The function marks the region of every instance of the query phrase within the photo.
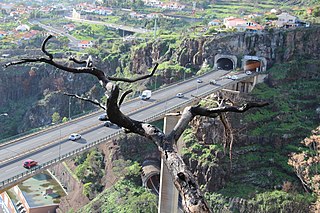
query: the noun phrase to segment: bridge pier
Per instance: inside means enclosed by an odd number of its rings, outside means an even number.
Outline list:
[[[179,193],[174,184],[168,169],[164,162],[163,158],[161,158],[161,162],[160,181],[160,187],[159,198],[158,209],[158,213],[177,213],[178,211],[179,206],[178,205],[178,201]],[[164,133],[167,133],[172,130],[178,121],[180,117],[181,116],[174,116],[166,115],[164,119]]]

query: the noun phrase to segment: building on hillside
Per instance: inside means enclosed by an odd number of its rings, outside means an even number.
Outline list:
[[[276,22],[276,26],[279,27],[284,27],[288,28],[289,27],[294,27],[296,26],[297,18],[298,17],[293,16],[288,13],[284,13],[284,12],[282,13],[278,15],[277,14],[278,20]]]
[[[0,39],[6,36],[7,34],[7,32],[3,31],[0,30]]]
[[[253,21],[243,19],[241,18],[229,17],[224,19],[224,24],[228,30],[233,28],[240,32],[249,31],[255,31],[253,32],[259,31],[264,29],[265,28],[261,25]]]
[[[218,19],[214,19],[212,20],[207,24],[210,26],[221,26],[222,25],[222,21]]]
[[[81,15],[79,11],[78,13],[74,8],[72,11],[72,18],[77,19],[81,19]]]
[[[104,16],[109,15],[110,15],[114,12],[110,9],[105,7],[98,6],[100,7],[97,7],[94,11],[95,14],[104,15]]]
[[[30,29],[31,28],[27,25],[24,24],[20,25],[18,27],[17,26],[15,30],[18,31],[29,31]]]
[[[88,48],[93,46],[93,42],[91,41],[85,40],[83,40],[78,43],[78,48],[82,48],[83,49]]]
[[[163,14],[159,13],[150,13],[146,15],[147,20],[148,19],[152,19],[160,17],[163,17]]]
[[[6,4],[8,3],[0,3],[0,6],[1,10],[5,11],[8,15],[13,9],[14,8],[14,4],[12,3]]]
[[[163,2],[165,3],[161,3],[160,7],[164,9],[175,10],[183,10],[185,7],[186,6],[178,2]]]
[[[144,0],[144,4],[147,6],[156,7],[161,7],[159,6],[163,3],[161,1],[155,0]]]
[[[67,24],[62,26],[64,27],[63,28],[68,31],[71,31],[75,29],[75,25],[73,24]]]
[[[138,13],[134,11],[133,11],[129,13],[129,16],[132,18],[141,19],[145,17],[147,15],[139,13]]]

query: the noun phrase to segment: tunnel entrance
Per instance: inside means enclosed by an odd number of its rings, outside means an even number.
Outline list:
[[[218,70],[230,70],[234,69],[234,64],[232,60],[228,58],[221,58],[217,60],[217,62],[216,66]]]
[[[160,164],[159,160],[151,159],[147,159],[149,160],[145,160],[142,165],[142,182],[144,187],[151,189],[151,191],[157,194],[159,194],[160,182]]]
[[[244,69],[246,71],[252,71],[257,72],[261,71],[261,65],[262,65],[260,61],[258,60],[247,60],[246,62],[245,60]]]
[[[151,189],[151,191],[157,194],[159,194],[160,184],[160,174],[155,174],[151,176],[150,176],[145,184],[145,186],[149,189]]]

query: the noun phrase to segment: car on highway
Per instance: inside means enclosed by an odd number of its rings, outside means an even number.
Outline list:
[[[105,121],[103,125],[106,127],[110,127],[114,125],[116,125],[112,123],[112,122],[108,120],[109,121]]]
[[[201,79],[197,79],[197,83],[203,83],[203,80]]]
[[[248,70],[244,72],[248,75],[251,75],[253,73],[249,70]]]
[[[238,79],[238,76],[236,75],[227,75],[228,80],[229,79],[236,80]]]
[[[35,166],[37,166],[38,162],[35,161],[31,159],[28,159],[23,162],[23,167],[26,168],[30,169],[31,168]]]
[[[81,135],[77,133],[73,133],[69,136],[69,140],[75,141],[76,140],[81,139]]]
[[[232,75],[231,78],[233,80],[237,80],[238,78],[238,76],[236,75]]]
[[[184,96],[184,94],[182,93],[178,93],[177,92],[176,97],[181,98],[185,97]]]
[[[101,115],[97,118],[101,121],[107,121],[108,119],[107,114],[105,113]]]
[[[209,84],[210,83],[212,85],[216,85],[217,84],[216,80],[210,80]]]

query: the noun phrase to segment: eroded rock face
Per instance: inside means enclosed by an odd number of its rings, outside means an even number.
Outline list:
[[[144,65],[151,68],[151,61],[158,61],[156,59],[169,58],[173,61],[177,61],[181,66],[199,68],[206,61],[211,67],[214,63],[214,57],[218,54],[229,54],[237,56],[239,63],[241,63],[241,59],[244,55],[249,55],[262,57],[266,58],[269,67],[278,62],[282,62],[291,60],[295,58],[305,58],[314,59],[319,58],[320,38],[319,36],[320,30],[319,26],[312,28],[303,28],[283,30],[275,30],[265,31],[257,34],[251,33],[218,34],[211,37],[184,39],[177,49],[171,49],[166,45],[157,43],[149,44],[142,50],[140,49],[133,52],[133,59],[132,64],[133,71],[137,70]],[[240,68],[241,64],[236,65]]]

